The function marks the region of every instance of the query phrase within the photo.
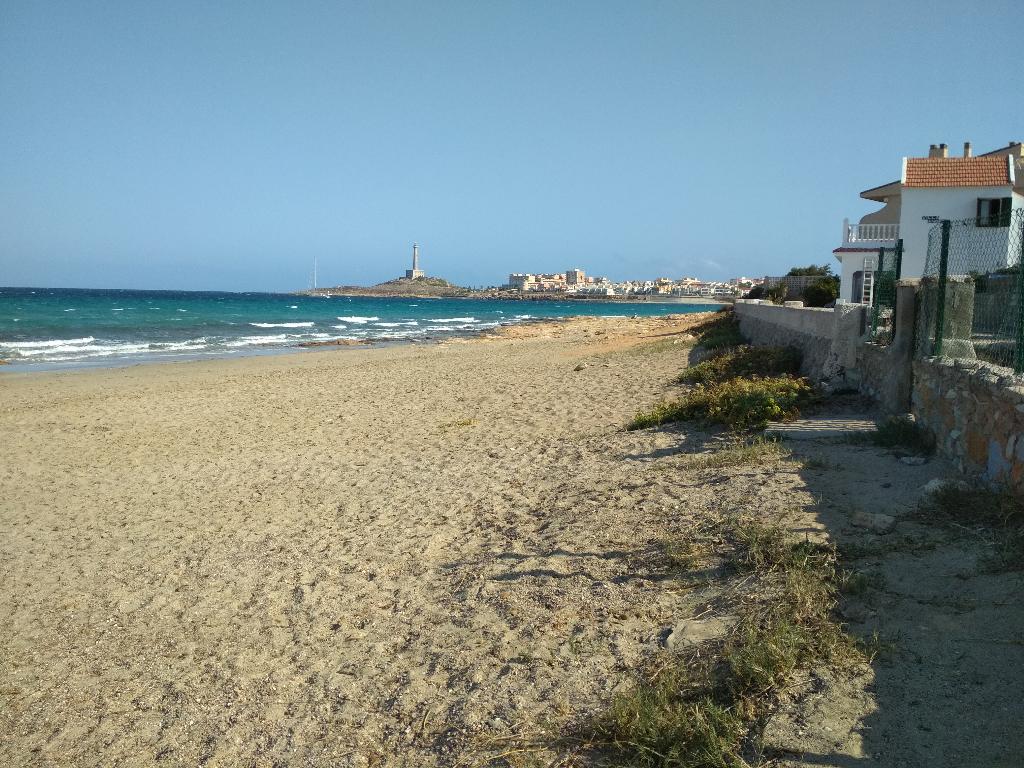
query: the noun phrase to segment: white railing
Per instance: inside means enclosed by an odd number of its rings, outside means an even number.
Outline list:
[[[843,243],[855,243],[865,241],[877,242],[894,241],[899,238],[899,223],[873,223],[851,224],[848,219],[844,219],[843,228]]]

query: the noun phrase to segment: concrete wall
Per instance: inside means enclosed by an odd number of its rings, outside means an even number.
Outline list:
[[[913,361],[913,412],[919,424],[929,429],[936,438],[938,451],[956,463],[962,472],[1024,490],[1024,382],[1012,376],[1012,371],[971,361],[946,358],[930,358]]]
[[[768,302],[737,299],[734,308],[743,335],[756,345],[789,345],[799,348],[803,355],[802,373],[815,380],[830,380],[844,377],[847,370],[855,365],[858,342],[864,326],[866,309],[864,305],[837,302],[835,309],[806,308],[799,302],[789,302],[785,305],[775,305]]]
[[[882,347],[862,340],[866,306],[841,303],[833,310],[777,305],[759,301],[737,300],[734,308],[742,333],[755,345],[794,345],[804,353],[803,373],[813,379],[839,380],[876,399],[885,411],[897,414],[911,412],[919,424],[935,436],[939,453],[953,461],[962,472],[1024,491],[1024,377],[1013,376],[1013,370],[964,359],[936,358],[914,359],[913,338],[918,281],[908,280],[898,283],[892,343]]]

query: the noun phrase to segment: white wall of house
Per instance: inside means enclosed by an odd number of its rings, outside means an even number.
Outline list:
[[[934,223],[924,220],[924,216],[955,220],[970,218],[977,216],[977,199],[982,198],[998,198],[1013,197],[1013,208],[1024,207],[1024,198],[1012,192],[1011,185],[990,187],[969,186],[961,187],[903,187],[900,226],[900,235],[904,242],[902,266],[902,277],[908,278],[921,277],[924,271],[927,257],[929,233]]]
[[[873,263],[877,261],[877,249],[870,251],[849,251],[832,254],[840,260],[841,266],[839,271],[840,277],[839,299],[853,302],[860,302],[860,297],[854,294],[854,277],[856,272],[862,272],[865,258],[871,258]],[[885,247],[892,247],[892,243],[886,243]]]

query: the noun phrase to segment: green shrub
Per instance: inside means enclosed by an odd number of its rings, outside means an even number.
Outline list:
[[[661,671],[651,681],[643,683],[632,691],[616,696],[606,712],[593,722],[593,735],[611,751],[627,759],[626,765],[647,767],[664,766],[723,768],[740,768],[747,765],[739,756],[742,737],[746,730],[744,722],[730,709],[715,701],[708,680],[692,679],[683,665],[673,665]]]
[[[638,412],[627,428],[640,429],[676,421],[699,421],[724,425],[734,430],[764,428],[772,420],[790,420],[799,416],[799,406],[811,401],[814,396],[814,389],[806,379],[789,377],[769,378],[735,379],[707,386],[698,385],[675,401],[658,403],[650,412]]]
[[[796,375],[799,371],[802,358],[800,351],[793,347],[755,347],[745,346],[719,354],[685,370],[678,378],[679,383],[712,384],[740,377],[753,375],[765,377],[784,375]]]
[[[876,431],[869,436],[870,442],[881,447],[904,447],[923,454],[931,454],[935,448],[933,436],[908,417],[892,416],[876,424]]]
[[[811,307],[824,307],[833,302],[838,298],[839,290],[839,280],[836,278],[823,278],[806,287],[803,291],[802,297],[805,305]]]
[[[776,304],[780,304],[785,301],[788,293],[788,288],[786,284],[782,283],[778,283],[769,287],[764,290],[764,298]]]

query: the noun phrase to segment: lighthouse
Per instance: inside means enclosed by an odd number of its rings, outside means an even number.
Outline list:
[[[415,242],[413,245],[412,258],[412,269],[406,271],[405,275],[406,279],[415,279],[424,277],[424,271],[419,268],[419,259],[418,246]]]

